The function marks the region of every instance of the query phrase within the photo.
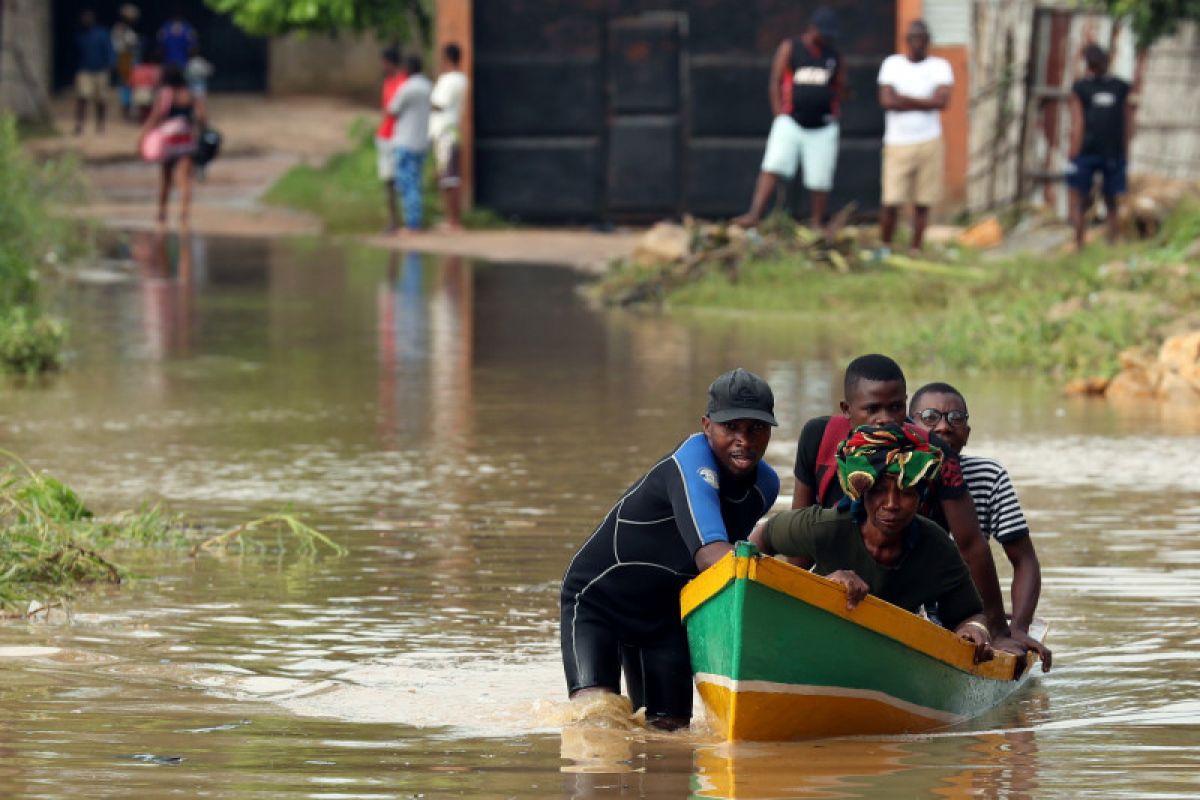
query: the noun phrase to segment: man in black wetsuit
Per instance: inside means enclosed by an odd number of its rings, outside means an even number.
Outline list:
[[[619,693],[621,666],[634,708],[645,707],[648,723],[669,730],[689,723],[692,707],[691,667],[686,634],[680,618],[679,593],[684,584],[732,550],[731,542],[745,539],[778,496],[779,480],[774,470],[762,461],[774,425],[773,394],[764,380],[740,367],[719,377],[711,384],[701,432],[692,435],[656,464],[624,493],[569,564],[561,591],[561,647],[569,693],[572,699],[591,692]]]

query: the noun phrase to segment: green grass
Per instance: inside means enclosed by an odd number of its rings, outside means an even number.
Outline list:
[[[373,131],[365,120],[359,120],[352,126],[348,136],[349,151],[335,155],[322,166],[300,165],[292,168],[277,180],[264,196],[266,203],[311,214],[321,219],[328,232],[338,234],[380,233],[388,224],[385,188],[377,176]],[[425,162],[423,215],[426,226],[434,225],[443,217],[432,157]],[[487,209],[472,209],[464,212],[462,221],[466,228],[492,228],[509,227],[506,222]]]
[[[71,202],[83,194],[84,187],[78,163],[72,158],[55,159],[37,164],[23,151],[16,120],[10,114],[0,114],[0,217],[0,370],[23,373],[43,372],[58,367],[65,338],[63,325],[45,314],[49,290],[59,266],[87,250],[82,223],[51,214],[51,205]]]
[[[1200,206],[1180,208],[1154,240],[1111,247],[1096,244],[1077,255],[1025,255],[989,261],[970,251],[941,253],[931,266],[896,257],[891,264],[867,265],[842,275],[795,254],[748,257],[736,270],[711,268],[679,285],[663,284],[662,271],[629,265],[605,279],[600,293],[628,294],[630,285],[647,284],[646,298],[662,296],[668,309],[778,315],[794,319],[798,333],[818,325],[835,332],[847,355],[862,346],[886,342],[888,353],[957,369],[1051,374],[1056,376],[1111,375],[1117,370],[1117,356],[1125,347],[1158,345],[1172,325],[1200,326],[1200,266],[1184,264],[1184,252],[1200,238]]]
[[[129,574],[113,557],[114,552],[136,548],[188,548],[193,555],[216,551],[244,553],[287,550],[290,541],[302,557],[312,557],[324,549],[339,557],[347,550],[290,513],[281,512],[250,521],[224,532],[212,533],[188,525],[182,518],[151,505],[106,516],[95,515],[72,488],[52,476],[32,470],[16,455],[0,449],[0,457],[9,463],[0,469],[0,616],[22,615],[32,600],[44,606],[62,603],[97,585],[121,584]],[[263,533],[275,533],[273,544],[263,541]]]

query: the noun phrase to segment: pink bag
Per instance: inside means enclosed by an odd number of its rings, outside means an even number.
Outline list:
[[[186,119],[175,117],[166,120],[146,133],[142,138],[139,147],[141,158],[148,162],[161,162],[170,156],[187,151],[191,145],[191,125]],[[163,89],[156,101],[156,113],[165,114],[172,104],[172,90]]]

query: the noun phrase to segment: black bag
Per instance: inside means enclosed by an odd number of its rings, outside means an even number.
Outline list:
[[[193,156],[193,161],[196,166],[205,167],[218,156],[223,138],[218,131],[207,126],[199,136]]]

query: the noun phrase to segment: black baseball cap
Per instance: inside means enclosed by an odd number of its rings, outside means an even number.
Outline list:
[[[718,377],[710,386],[706,416],[715,422],[724,423],[739,419],[751,419],[763,421],[773,426],[778,425],[773,413],[774,400],[772,391],[764,379],[742,368],[737,368]]]
[[[810,24],[817,29],[821,36],[827,39],[836,39],[840,32],[836,13],[832,8],[825,6],[820,6],[814,10],[810,18]]]

